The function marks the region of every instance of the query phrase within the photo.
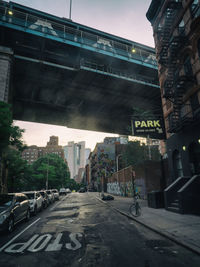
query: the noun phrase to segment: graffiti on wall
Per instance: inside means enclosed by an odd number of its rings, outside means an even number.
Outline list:
[[[122,183],[117,182],[107,183],[107,191],[108,193],[117,195],[122,196],[126,196],[130,197],[133,196],[133,189],[132,182],[128,181],[130,182],[120,182]],[[136,192],[140,192],[140,187],[139,189],[136,185]]]

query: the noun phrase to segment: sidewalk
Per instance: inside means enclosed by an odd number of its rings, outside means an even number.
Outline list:
[[[113,195],[114,200],[110,201],[102,201],[100,197],[99,198],[99,193],[95,193],[96,198],[113,208],[124,215],[132,219],[154,231],[187,248],[200,255],[200,216],[190,215],[185,215],[172,212],[168,211],[164,209],[160,209],[148,208],[146,200],[139,200],[142,209],[142,213],[140,217],[133,217],[129,214],[128,210],[130,205],[133,201],[132,198],[127,198]]]

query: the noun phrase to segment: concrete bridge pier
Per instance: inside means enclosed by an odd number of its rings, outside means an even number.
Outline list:
[[[11,86],[11,70],[13,59],[13,50],[10,48],[2,46],[0,46],[0,101],[6,102],[7,103],[9,102],[9,98]]]

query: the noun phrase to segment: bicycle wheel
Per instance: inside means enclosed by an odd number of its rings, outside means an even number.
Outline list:
[[[134,203],[132,204],[131,205],[129,209],[130,214],[134,216],[135,217],[137,217],[141,215],[141,209],[139,205],[139,203],[134,204],[136,203]]]

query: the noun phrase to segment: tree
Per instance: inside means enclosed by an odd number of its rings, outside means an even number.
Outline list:
[[[67,165],[62,158],[55,154],[48,154],[40,158],[32,164],[32,168],[33,172],[32,176],[33,178],[32,182],[33,182],[32,186],[34,190],[39,190],[46,187],[47,186],[50,188],[57,188],[66,187],[67,182],[70,178],[69,169]]]
[[[10,109],[10,105],[1,101],[0,102],[0,152],[2,153],[3,150],[9,145],[9,141],[12,129],[12,114]]]
[[[8,168],[8,184],[7,182],[8,188],[8,192],[18,192],[26,190],[28,182],[28,178],[27,173],[31,174],[30,173],[30,167],[27,163],[26,161],[21,158],[21,154],[18,150],[11,148],[7,151],[6,160],[7,158]]]
[[[8,104],[0,101],[0,188],[2,193],[3,193],[7,192],[8,188],[7,187],[9,171],[9,167],[11,164],[12,159],[11,155],[14,149],[19,150],[17,151],[22,151],[25,147],[22,140],[21,141],[23,130],[18,127],[13,125],[11,106]]]
[[[122,160],[126,167],[132,165],[136,165],[149,159],[149,155],[148,146],[147,146],[144,144],[140,144],[140,142],[138,141],[132,141],[128,143],[126,147],[122,153]],[[151,147],[152,160],[158,160],[160,159],[160,155],[158,149],[155,147]]]

